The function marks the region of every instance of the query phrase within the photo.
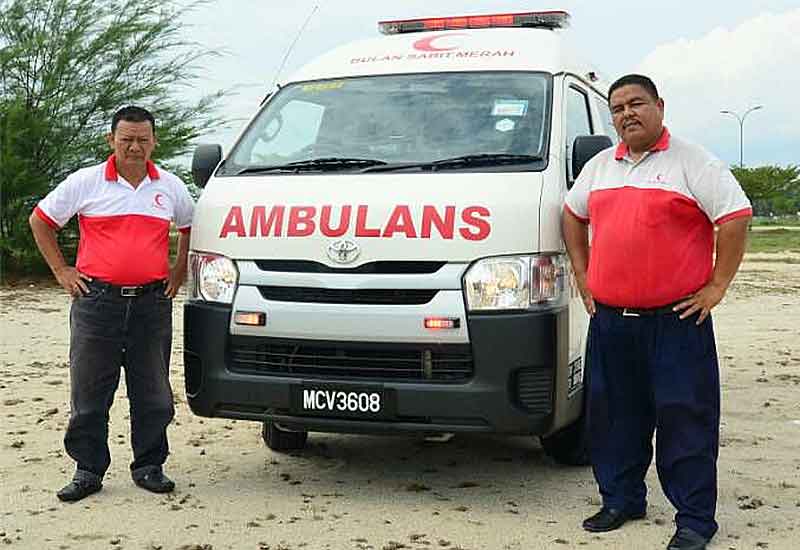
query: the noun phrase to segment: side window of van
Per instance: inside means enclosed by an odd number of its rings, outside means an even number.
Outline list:
[[[614,127],[611,113],[608,104],[605,99],[596,96],[595,100],[598,111],[600,115],[600,121],[602,128],[602,133],[611,138],[614,143],[618,143],[618,136]]]
[[[582,135],[592,135],[592,129],[589,103],[589,99],[586,93],[577,87],[571,86],[567,89],[566,108],[566,151],[567,171],[568,181],[571,182],[575,179],[572,173],[572,147],[576,137]]]

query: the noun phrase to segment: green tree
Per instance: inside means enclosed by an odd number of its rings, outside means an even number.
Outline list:
[[[0,0],[0,249],[1,257],[0,273],[42,266],[26,220],[34,205],[73,170],[102,161],[109,153],[103,136],[110,130],[111,114],[122,106],[133,104],[149,108],[156,117],[159,144],[153,156],[157,161],[186,178],[188,171],[174,160],[187,152],[195,138],[224,122],[215,112],[224,93],[218,90],[190,103],[182,98],[196,81],[199,62],[213,53],[184,38],[180,15],[197,4],[186,5],[173,0]],[[74,240],[75,231],[61,231],[60,240]]]
[[[732,171],[752,203],[755,215],[778,214],[792,214],[797,212],[799,207],[798,196],[800,189],[800,167],[791,165],[784,167],[770,165],[751,168],[733,168]]]

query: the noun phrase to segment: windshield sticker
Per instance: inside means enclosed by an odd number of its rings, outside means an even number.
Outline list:
[[[516,53],[515,50],[474,50],[470,51],[437,51],[416,53],[402,55],[396,54],[389,54],[358,57],[351,58],[350,64],[377,63],[382,63],[427,60],[438,60],[442,59],[453,60],[461,60],[468,61],[475,58],[498,57],[514,57]]]
[[[304,92],[309,92],[313,93],[339,89],[344,86],[344,81],[333,81],[329,82],[325,82],[315,83],[306,84],[301,87]]]
[[[500,132],[507,132],[513,130],[515,127],[515,122],[510,119],[506,118],[498,121],[495,126],[495,129]]]
[[[522,117],[526,115],[528,106],[528,100],[518,100],[501,99],[496,100],[492,111],[492,116],[500,116],[507,117],[511,116],[518,117]]]

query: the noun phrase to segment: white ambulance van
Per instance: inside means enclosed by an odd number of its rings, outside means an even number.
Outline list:
[[[304,447],[309,432],[384,433],[500,433],[539,435],[545,451],[560,463],[585,464],[584,380],[588,318],[573,282],[559,227],[564,196],[584,162],[613,142],[604,84],[569,48],[565,12],[536,12],[380,22],[383,36],[342,46],[306,65],[267,98],[223,160],[219,145],[202,145],[194,152],[193,177],[203,191],[196,208],[191,237],[189,298],[185,306],[184,337],[185,387],[190,407],[196,415],[261,421],[266,445],[280,452]]]

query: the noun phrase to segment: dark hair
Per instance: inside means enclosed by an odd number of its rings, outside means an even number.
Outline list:
[[[608,94],[609,100],[614,91],[624,86],[631,85],[637,85],[641,87],[655,100],[659,99],[658,91],[655,84],[649,77],[638,74],[628,74],[618,79],[610,86]]]
[[[155,119],[153,115],[147,110],[143,108],[135,106],[126,106],[115,112],[112,118],[111,127],[112,134],[116,130],[117,126],[120,121],[135,122],[144,122],[149,121],[151,125],[154,135],[156,130]]]

